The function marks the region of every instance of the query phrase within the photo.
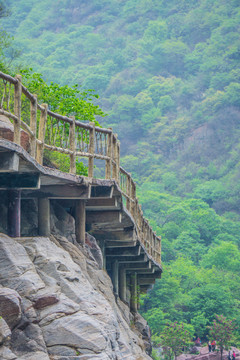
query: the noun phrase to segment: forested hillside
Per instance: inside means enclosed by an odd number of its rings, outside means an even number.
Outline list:
[[[101,120],[102,125],[112,127],[119,135],[124,168],[131,172],[138,184],[138,193],[145,215],[162,239],[164,274],[151,293],[146,296],[141,309],[150,323],[156,340],[166,321],[182,321],[193,325],[196,335],[206,335],[206,327],[212,320],[215,313],[237,318],[240,324],[240,161],[240,82],[240,36],[240,9],[239,0],[61,0],[50,2],[46,0],[7,0],[6,4],[11,14],[0,21],[3,28],[14,37],[13,47],[7,53],[8,61],[12,58],[11,66],[22,68],[30,66],[36,71],[42,73],[46,81],[55,81],[61,84],[80,84],[83,89],[95,89],[100,96],[99,105],[110,115]]]

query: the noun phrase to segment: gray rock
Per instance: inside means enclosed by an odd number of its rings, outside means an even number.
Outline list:
[[[22,199],[21,202],[21,232],[22,236],[37,236],[38,234],[38,207],[37,200],[35,199]],[[28,215],[31,214],[31,216]]]
[[[68,356],[76,356],[77,354],[77,350],[73,348],[72,348],[65,346],[58,345],[54,346],[48,347],[48,351],[50,355]]]
[[[46,307],[50,306],[59,302],[59,298],[55,294],[51,294],[47,295],[48,294],[41,296],[39,296],[33,300],[35,301],[34,302],[33,307],[36,309],[42,309]]]
[[[50,360],[49,356],[47,356],[49,355],[40,351],[37,351],[33,353],[27,353],[20,357],[18,357],[18,360]]]
[[[21,318],[21,308],[20,304],[21,298],[17,292],[11,289],[7,288],[0,288],[0,316],[2,316],[7,323],[11,330],[12,329],[19,323],[19,322]]]
[[[86,233],[85,241],[86,239],[85,245],[93,257],[95,261],[98,265],[99,269],[102,269],[103,267],[103,259],[102,252],[100,248],[97,243],[96,239],[92,236],[90,234]]]
[[[47,349],[43,338],[41,328],[37,325],[33,324],[29,324],[24,330],[16,329],[12,332],[11,343],[11,347],[15,353],[16,353],[22,356],[24,353],[41,351],[47,353]]]
[[[1,266],[0,277],[0,282],[3,286],[8,287],[15,290],[22,296],[29,296],[35,293],[40,289],[45,287],[44,283],[40,279],[24,247],[15,240],[1,233],[0,242],[0,262]]]
[[[69,241],[74,242],[75,236],[75,219],[56,201],[52,201],[51,204],[51,233],[58,235],[61,235],[66,237]]]
[[[6,286],[19,292],[22,298],[21,303],[22,315],[21,322],[13,329],[11,341],[11,349],[16,356],[18,360],[50,360],[63,360],[86,359],[107,360],[126,359],[131,360],[150,359],[144,351],[144,342],[141,336],[134,333],[130,327],[131,315],[128,306],[113,296],[111,279],[105,271],[100,269],[95,260],[90,261],[85,249],[78,245],[76,246],[60,235],[49,238],[40,237],[12,239],[3,234],[0,238],[0,286]],[[68,352],[63,354],[52,354],[48,356],[55,348],[55,353],[61,349]]]
[[[83,313],[78,312],[77,314],[71,315],[67,317],[54,320],[51,324],[42,327],[44,338],[47,346],[61,345],[73,347],[78,348],[89,349],[95,352],[101,352],[105,350],[107,346],[107,342],[106,335],[103,330],[104,326],[105,325],[98,322],[94,319],[88,315]]]
[[[9,348],[5,346],[1,346],[0,349],[0,359],[3,360],[13,360],[17,359],[17,357]]]
[[[11,335],[11,331],[9,327],[4,319],[0,317],[0,346],[4,344],[7,345],[10,341]]]

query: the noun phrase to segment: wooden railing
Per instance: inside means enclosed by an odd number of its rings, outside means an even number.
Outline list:
[[[79,157],[84,157],[88,158],[88,176],[91,178],[94,174],[94,159],[100,159],[105,161],[105,179],[114,179],[120,187],[122,194],[126,200],[126,207],[132,216],[135,222],[139,239],[150,256],[159,264],[161,263],[161,240],[152,230],[147,220],[143,217],[143,213],[136,197],[136,186],[130,174],[120,167],[120,144],[112,129],[107,129],[96,127],[94,123],[85,124],[75,120],[75,116],[63,116],[49,110],[47,104],[38,104],[37,96],[30,93],[27,88],[23,86],[20,74],[14,78],[4,73],[0,72],[0,79],[2,79],[2,84],[0,84],[0,114],[4,115],[12,121],[14,128],[14,136],[13,141],[17,144],[21,145],[21,129],[28,133],[30,145],[29,153],[39,164],[43,164],[43,154],[45,149],[67,155],[69,159],[69,172],[76,175],[76,165]]]

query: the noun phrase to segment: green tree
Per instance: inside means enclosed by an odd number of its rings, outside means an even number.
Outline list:
[[[234,331],[236,327],[233,320],[229,320],[225,317],[222,315],[215,315],[216,319],[213,321],[213,325],[209,327],[209,334],[210,338],[216,340],[218,346],[220,350],[221,358],[221,360],[222,360],[223,356],[223,351],[224,349],[228,350],[229,346],[234,343]]]
[[[161,345],[164,349],[166,354],[167,354],[169,359],[175,358],[174,359],[176,360],[178,355],[180,355],[183,351],[183,347],[189,345],[189,342],[190,344],[193,333],[193,329],[189,330],[189,328],[186,324],[174,322],[175,323],[169,323],[164,329],[160,337]]]

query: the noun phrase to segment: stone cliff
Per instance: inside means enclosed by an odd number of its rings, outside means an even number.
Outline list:
[[[105,270],[101,270],[101,262],[94,238],[90,237],[85,248],[78,244],[74,244],[64,237],[58,234],[52,235],[48,238],[44,237],[31,237],[11,238],[4,234],[0,234],[0,316],[0,359],[5,360],[31,360],[78,360],[96,359],[100,360],[115,359],[150,359],[145,350],[150,348],[149,342],[149,330],[147,324],[138,314],[134,315],[130,312],[129,307],[113,294],[111,281]]]

